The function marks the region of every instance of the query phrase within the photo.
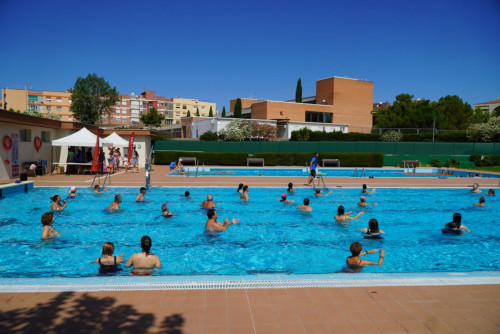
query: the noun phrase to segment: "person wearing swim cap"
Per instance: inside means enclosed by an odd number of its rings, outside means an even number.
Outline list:
[[[287,200],[287,196],[286,193],[284,193],[282,194],[280,199],[277,200],[284,203],[292,203],[295,201],[293,200]]]
[[[72,186],[69,193],[68,197],[75,197],[78,195],[76,194],[77,188],[74,186]]]

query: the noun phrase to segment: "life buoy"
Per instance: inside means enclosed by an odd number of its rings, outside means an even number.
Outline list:
[[[12,140],[10,136],[4,136],[3,139],[3,147],[7,150],[11,149],[12,145]]]
[[[39,150],[42,146],[42,139],[39,137],[35,137],[34,140],[34,146],[37,152],[38,150],[39,152]]]
[[[108,147],[109,150],[112,151],[114,150],[114,147]]]

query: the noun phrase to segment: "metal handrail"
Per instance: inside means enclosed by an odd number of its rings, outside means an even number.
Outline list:
[[[357,178],[357,174],[358,168],[355,168],[354,172],[353,173],[353,178]]]

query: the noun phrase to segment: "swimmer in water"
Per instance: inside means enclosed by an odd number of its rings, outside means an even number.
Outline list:
[[[138,253],[132,254],[128,260],[125,266],[128,267],[133,266],[132,274],[137,275],[148,275],[152,274],[155,267],[161,269],[162,267],[161,262],[158,256],[151,253],[150,254],[150,250],[152,245],[152,239],[148,236],[143,236],[141,239],[141,246],[142,252]]]
[[[295,192],[295,189],[293,188],[293,184],[291,181],[288,185],[287,193],[288,192]]]
[[[240,219],[234,219],[234,218],[230,221],[226,218],[223,223],[217,221],[217,212],[212,209],[207,211],[207,215],[208,219],[206,222],[205,230],[212,232],[217,231],[226,231],[229,225],[238,223]]]
[[[62,200],[63,205],[62,203],[61,205],[61,200],[60,196],[56,194],[57,195],[55,195],[49,198],[53,201],[53,202],[50,207],[51,210],[56,211],[60,211],[64,209],[67,205],[65,200]]]
[[[479,199],[479,203],[474,203],[473,205],[477,207],[485,207],[485,199],[486,198],[482,197]]]
[[[372,189],[371,191],[368,191],[367,186],[368,185],[364,184],[362,186],[362,193],[365,193],[370,194],[376,191],[374,190],[376,189]]]
[[[495,196],[495,190],[491,188],[491,190],[490,188],[487,195],[490,196]]]
[[[114,244],[111,242],[105,242],[102,248],[102,256],[94,260],[94,263],[99,263],[100,265],[99,272],[107,274],[113,273],[121,270],[119,264],[126,261],[124,257],[124,252],[119,256],[113,256],[114,250]]]
[[[365,260],[360,259],[360,257],[368,254],[372,254],[377,252],[379,250],[375,249],[371,250],[361,253],[362,246],[359,242],[355,242],[351,244],[350,249],[352,255],[346,258],[347,268],[352,272],[360,272],[364,266],[369,265],[379,265],[383,264],[384,254],[385,256],[385,250],[380,250],[378,262],[372,262]]]
[[[162,204],[161,208],[162,212],[161,213],[163,216],[170,217],[174,215],[173,213],[169,212],[169,209],[167,204]]]
[[[351,211],[345,213],[345,210],[343,206],[339,206],[338,209],[338,213],[334,217],[336,221],[341,221],[354,220],[358,218],[360,216],[364,214],[364,212],[363,211],[359,212],[356,216],[352,217],[348,216],[353,212]]]
[[[243,183],[240,183],[238,187],[237,192],[242,193],[243,193],[243,189],[244,185]]]
[[[358,202],[358,206],[363,207],[369,206],[371,205],[366,202],[366,198],[365,196],[361,196],[360,198],[360,202]],[[377,204],[378,203],[374,203],[373,206],[376,206]]]
[[[246,185],[242,188],[243,192],[240,197],[240,199],[248,201],[249,199],[248,193],[249,189],[248,185]]]
[[[145,200],[145,195],[147,191],[148,190],[144,187],[142,187],[140,188],[140,192],[137,196],[135,200],[135,202],[141,202]]]
[[[326,194],[321,194],[322,192],[321,190],[317,188],[315,191],[315,192],[314,196],[317,197],[326,197],[330,195],[333,191],[330,191]]]
[[[115,195],[114,202],[110,204],[110,205],[107,209],[107,211],[111,211],[120,210],[120,206],[119,205],[122,201],[122,196],[118,194],[119,195]]]
[[[69,193],[68,197],[75,197],[78,195],[76,194],[77,188],[73,186],[72,186]]]
[[[372,218],[372,219],[369,220],[369,227],[367,228],[357,229],[357,232],[362,232],[368,235],[374,235],[385,234],[385,232],[379,229],[377,219]]]
[[[185,191],[184,196],[184,197],[188,198],[190,196],[190,192],[189,191]]]
[[[206,200],[202,202],[201,207],[207,209],[215,208],[216,206],[214,202],[213,201],[213,196],[209,194],[208,196],[207,194],[207,198]]]
[[[479,189],[479,185],[478,183],[474,183],[472,186],[472,188],[471,192],[476,193],[478,193],[483,192]]]
[[[469,232],[471,232],[465,225],[461,224],[461,221],[462,217],[460,213],[454,213],[452,222],[449,222],[445,224],[445,227],[457,231],[463,230]]]
[[[308,198],[305,198],[303,201],[303,205],[299,205],[298,208],[299,209],[304,211],[305,212],[312,212],[313,210],[311,206],[309,204],[310,202]]]
[[[42,239],[46,239],[51,238],[58,236],[60,236],[60,233],[52,226],[55,220],[53,212],[49,212],[44,214],[43,214],[41,218],[41,221],[43,225],[42,232],[42,236],[41,234]]]
[[[280,199],[277,200],[284,203],[292,203],[295,201],[293,200],[287,200],[287,196],[286,193],[284,193],[282,194]]]
[[[100,186],[99,185],[95,185],[94,188],[94,193],[103,193],[108,191],[109,190],[105,188],[101,190]]]

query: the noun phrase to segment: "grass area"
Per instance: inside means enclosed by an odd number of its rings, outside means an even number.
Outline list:
[[[473,168],[467,168],[465,169],[472,170],[485,171],[492,172],[496,172],[500,173],[500,166],[495,166],[479,167],[477,166]]]

